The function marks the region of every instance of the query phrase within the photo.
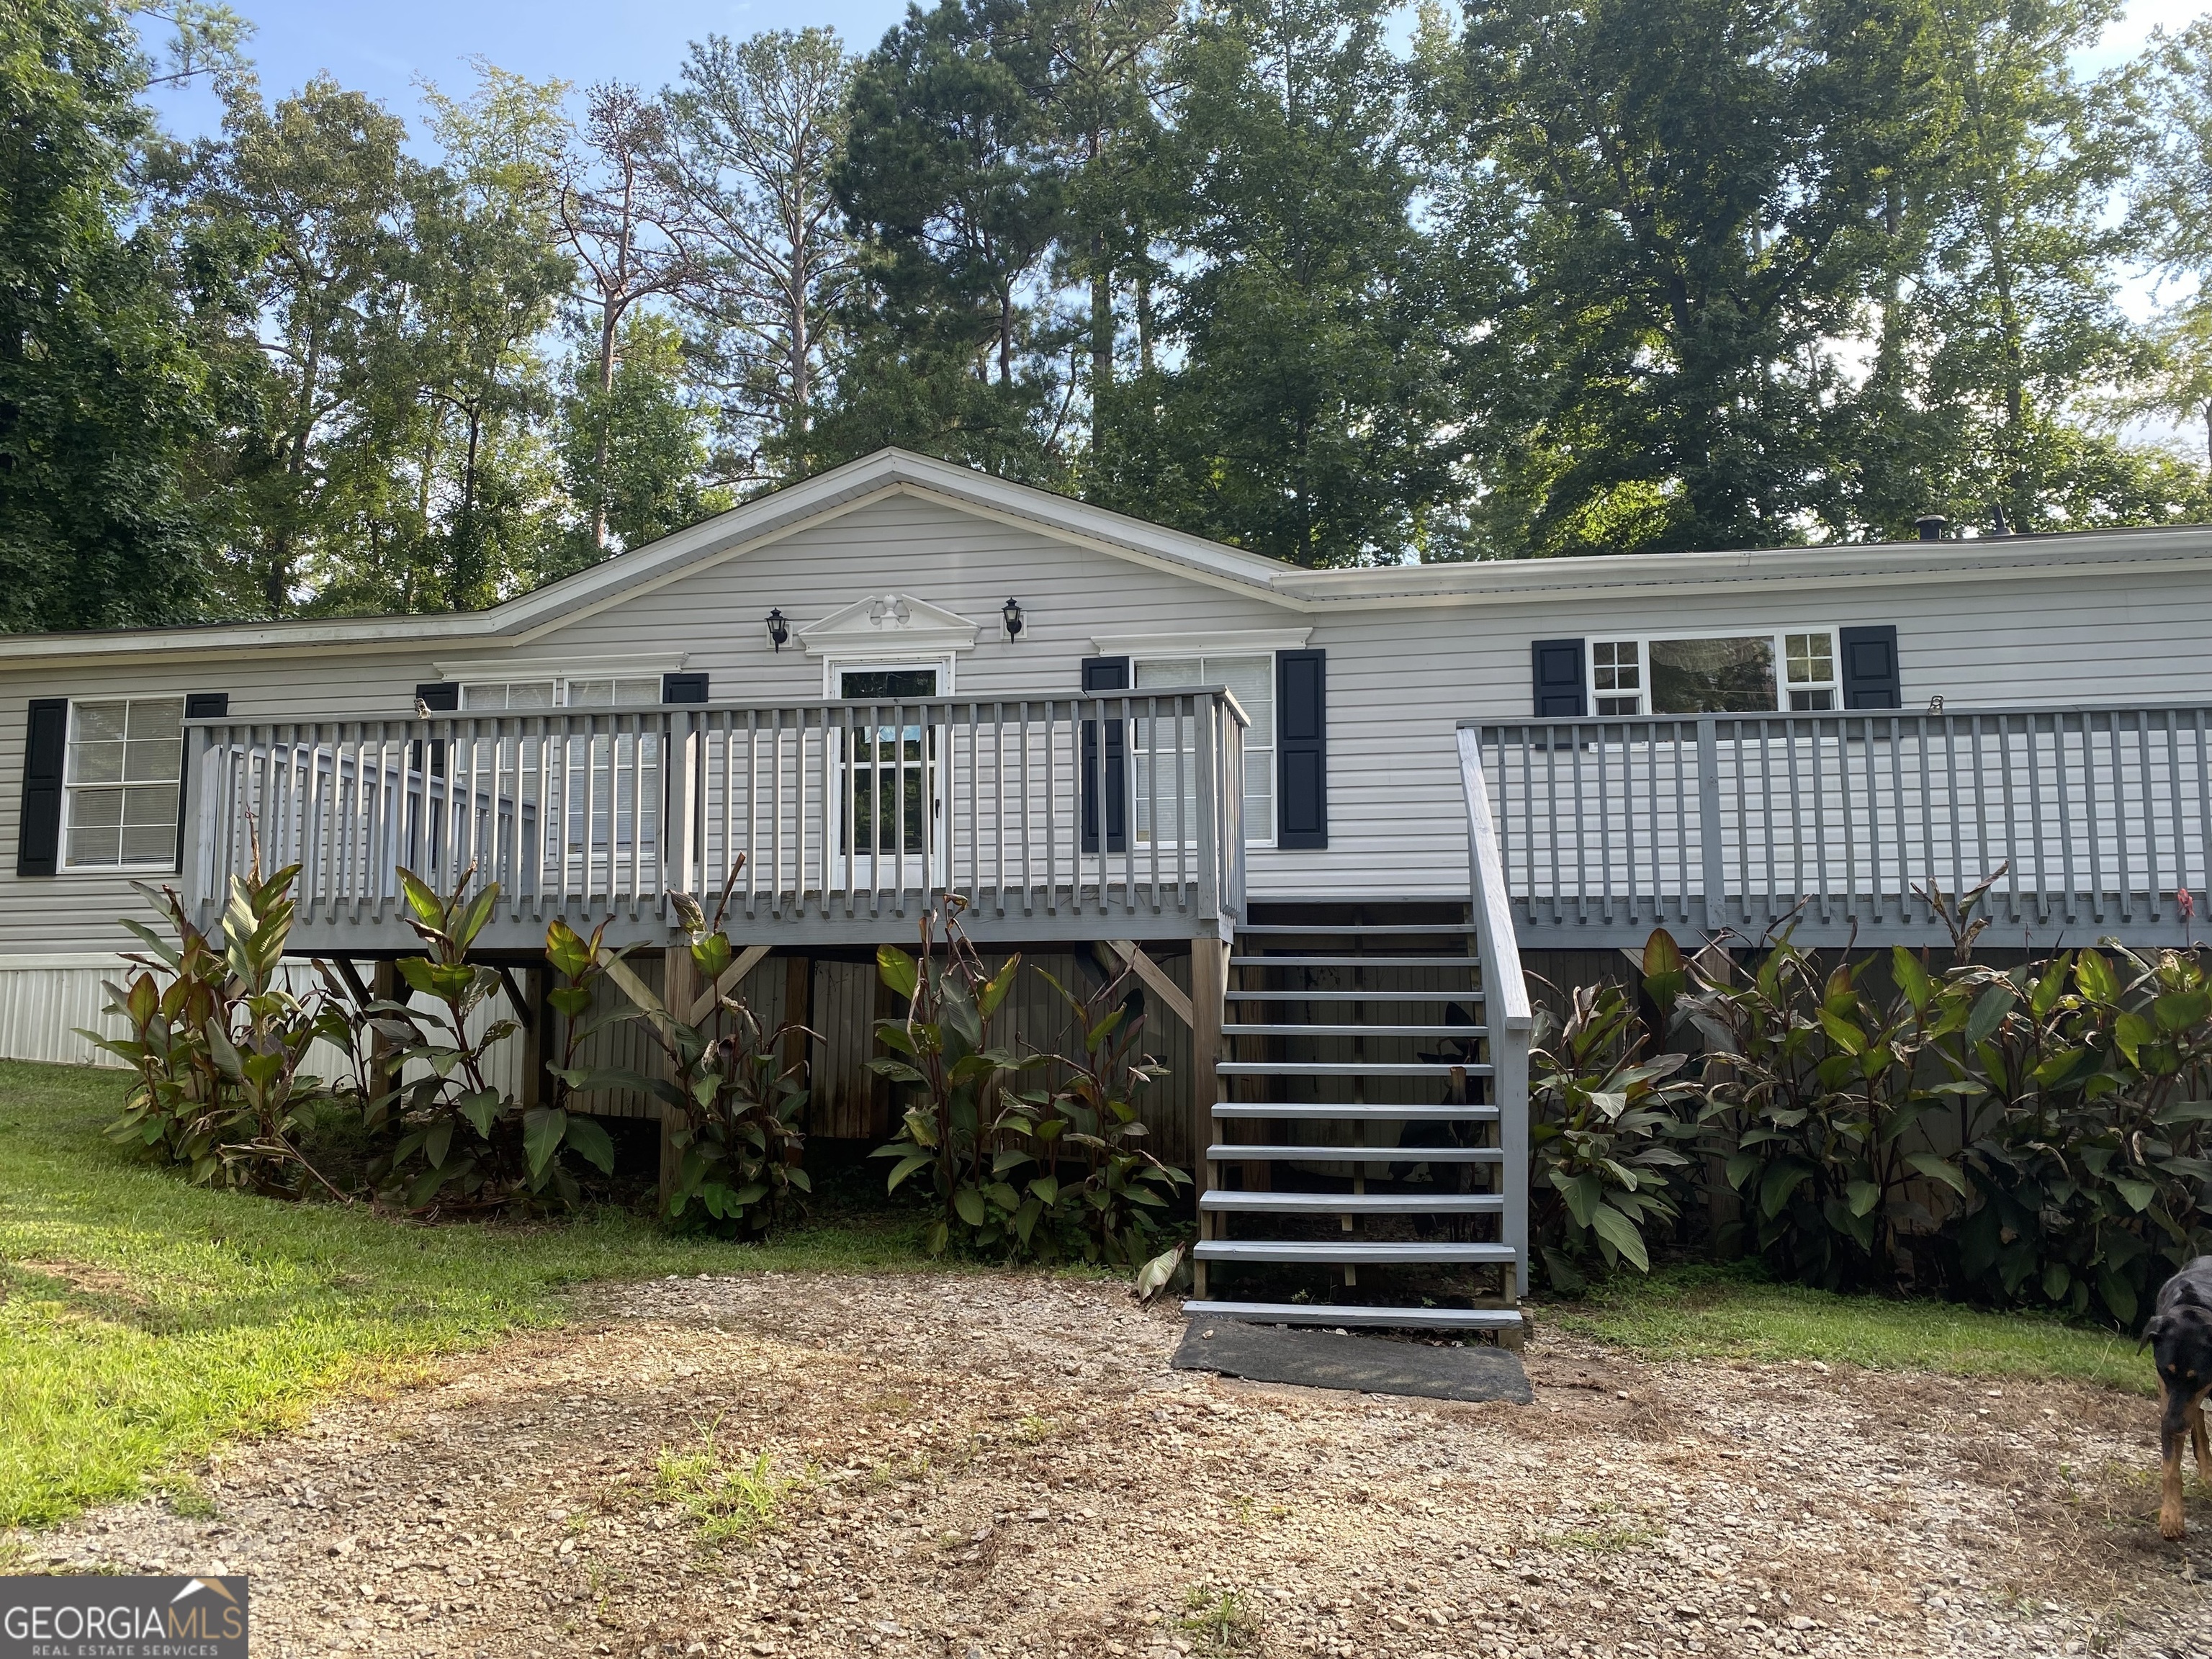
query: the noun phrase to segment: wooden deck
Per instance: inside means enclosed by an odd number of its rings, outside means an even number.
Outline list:
[[[1992,921],[1987,944],[2050,950],[2115,938],[2130,945],[2188,945],[2207,932],[2203,913],[2212,876],[2212,707],[2160,705],[1741,714],[1468,723],[1495,815],[1513,926],[1524,948],[1633,947],[1662,925],[1686,939],[1729,934],[1748,941],[1787,927],[1806,945],[1948,945],[1950,936],[1926,896],[1931,884],[1949,899],[1996,875],[1980,914]]]
[[[727,930],[740,944],[846,946],[911,938],[921,915],[952,891],[969,901],[964,923],[979,942],[1227,938],[1244,905],[1243,712],[1225,689],[1203,687],[1079,697],[552,710],[388,720],[194,721],[188,726],[185,884],[201,917],[213,921],[233,873],[300,864],[295,950],[368,956],[411,950],[398,873],[403,867],[444,888],[463,878],[498,882],[501,902],[480,941],[485,951],[530,950],[556,916],[619,945],[665,944],[674,935],[673,894],[695,895],[711,915],[726,895]]]

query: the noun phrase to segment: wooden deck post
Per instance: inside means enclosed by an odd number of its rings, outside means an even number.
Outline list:
[[[1206,1156],[1212,1140],[1212,1108],[1221,1098],[1218,1064],[1225,1057],[1221,1028],[1224,1019],[1230,942],[1218,939],[1201,937],[1192,940],[1191,988],[1193,1079],[1193,1158],[1200,1194],[1212,1188],[1213,1171]],[[1206,1263],[1194,1261],[1194,1291],[1200,1299],[1207,1296]],[[1202,1243],[1213,1237],[1208,1213],[1201,1208],[1199,1214],[1199,1237]]]
[[[390,1093],[398,1083],[397,1068],[392,1059],[398,1047],[392,1040],[380,1034],[372,1036],[370,1086],[374,1096],[380,1098]],[[373,964],[370,988],[372,999],[376,1002],[398,1001],[408,988],[400,975],[394,959],[379,958]]]
[[[685,1018],[703,988],[687,943],[665,948],[662,1002],[679,1020]],[[664,1212],[673,1191],[678,1174],[679,1155],[673,1139],[683,1121],[676,1108],[663,1105],[659,1113],[659,1198]]]
[[[524,1026],[520,1035],[521,1051],[519,1085],[519,1103],[526,1111],[547,1104],[550,1094],[546,1068],[551,1058],[548,1030],[550,1010],[545,1000],[547,973],[543,966],[522,968],[514,980],[526,1006],[517,1013]]]

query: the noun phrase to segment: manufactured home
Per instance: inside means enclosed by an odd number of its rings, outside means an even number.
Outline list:
[[[957,892],[970,938],[1080,975],[1129,973],[1169,1078],[1153,1107],[1164,1151],[1200,1169],[1200,1306],[1345,1322],[1511,1328],[1523,1261],[1527,957],[1570,975],[1665,925],[1686,940],[1794,928],[1813,943],[1942,942],[1929,899],[1991,875],[1992,939],[2020,945],[2189,941],[2212,827],[2211,529],[2185,528],[1731,552],[1307,570],[908,453],[884,451],[478,614],[300,620],[0,641],[0,1055],[83,1061],[141,882],[176,885],[211,925],[233,872],[300,863],[297,951],[363,968],[410,952],[394,872],[497,881],[501,902],[483,943],[530,1031],[511,1045],[509,1087],[536,1088],[544,928],[557,915],[684,969],[669,896],[729,894],[742,992],[766,1018],[811,1030],[813,1133],[860,1141],[887,1132],[889,1101],[865,1066],[879,1000],[871,956]],[[1024,991],[1015,1014],[1025,1039],[1048,1045],[1049,1006]]]

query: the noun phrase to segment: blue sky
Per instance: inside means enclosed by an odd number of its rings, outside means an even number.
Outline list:
[[[905,11],[904,0],[658,0],[645,5],[589,0],[232,0],[258,30],[250,48],[270,94],[289,92],[319,70],[328,70],[344,85],[370,93],[412,122],[417,110],[413,82],[424,76],[457,91],[470,82],[469,60],[477,54],[534,80],[559,76],[579,85],[613,78],[654,88],[672,78],[686,43],[714,31],[737,37],[766,29],[830,24],[856,49],[870,48]],[[2130,56],[2155,23],[2179,27],[2205,10],[2201,0],[2136,0],[2097,52],[2085,56],[2083,68],[2102,68]],[[186,93],[161,100],[170,125],[182,131],[206,131],[218,117],[213,100],[204,94]]]
[[[673,78],[688,42],[715,32],[738,38],[767,29],[834,26],[854,49],[870,48],[905,12],[904,0],[655,0],[650,4],[587,3],[586,0],[231,0],[232,6],[256,27],[248,49],[271,96],[290,92],[319,70],[327,70],[343,85],[368,93],[416,125],[416,80],[427,77],[455,92],[471,83],[470,58],[478,55],[534,80],[559,77],[580,85],[613,78],[653,88]],[[173,130],[206,131],[219,119],[219,108],[207,94],[189,93],[158,100]]]

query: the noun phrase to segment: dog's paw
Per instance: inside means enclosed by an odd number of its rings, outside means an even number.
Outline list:
[[[2162,1538],[2169,1541],[2179,1541],[2185,1536],[2185,1524],[2182,1512],[2178,1509],[2168,1510],[2162,1508],[2160,1516],[2159,1526]]]

